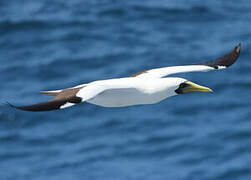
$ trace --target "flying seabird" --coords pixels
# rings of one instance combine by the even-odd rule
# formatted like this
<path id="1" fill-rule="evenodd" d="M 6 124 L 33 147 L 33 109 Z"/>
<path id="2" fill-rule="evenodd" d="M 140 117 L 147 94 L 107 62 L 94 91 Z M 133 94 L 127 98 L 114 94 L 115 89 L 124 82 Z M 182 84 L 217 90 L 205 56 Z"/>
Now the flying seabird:
<path id="1" fill-rule="evenodd" d="M 66 89 L 50 91 L 41 91 L 42 94 L 54 96 L 50 101 L 27 106 L 16 106 L 9 104 L 12 107 L 23 110 L 30 111 L 47 111 L 65 108 L 84 102 L 86 102 L 105 107 L 121 107 L 145 104 L 152 104 L 157 103 L 169 97 L 190 92 L 213 92 L 210 88 L 199 85 L 185 79 L 177 77 L 165 77 L 172 74 L 191 72 L 206 72 L 212 70 L 217 70 L 226 68 L 232 65 L 239 57 L 241 48 L 241 44 L 240 44 L 234 48 L 234 49 L 224 56 L 214 60 L 205 62 L 200 64 L 192 65 L 175 66 L 158 68 L 142 71 L 129 77 L 94 81 L 89 83 L 80 85 Z"/>

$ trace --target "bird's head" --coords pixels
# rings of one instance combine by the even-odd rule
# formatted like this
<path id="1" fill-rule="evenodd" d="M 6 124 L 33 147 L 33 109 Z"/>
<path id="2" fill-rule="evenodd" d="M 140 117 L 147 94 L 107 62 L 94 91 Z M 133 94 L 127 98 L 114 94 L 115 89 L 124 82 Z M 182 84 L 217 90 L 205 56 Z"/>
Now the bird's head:
<path id="1" fill-rule="evenodd" d="M 176 85 L 175 93 L 180 94 L 188 93 L 193 92 L 213 92 L 210 88 L 199 85 L 185 79 L 180 78 L 181 80 L 179 81 L 177 86 Z"/>

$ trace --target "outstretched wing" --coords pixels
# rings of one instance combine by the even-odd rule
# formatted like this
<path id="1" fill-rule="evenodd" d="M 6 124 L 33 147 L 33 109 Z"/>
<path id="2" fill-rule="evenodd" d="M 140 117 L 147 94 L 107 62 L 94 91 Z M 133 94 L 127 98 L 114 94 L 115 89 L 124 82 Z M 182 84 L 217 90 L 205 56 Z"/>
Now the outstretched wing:
<path id="1" fill-rule="evenodd" d="M 144 77 L 159 78 L 164 77 L 171 74 L 183 73 L 190 72 L 199 72 L 197 71 L 206 72 L 212 70 L 223 69 L 228 67 L 232 65 L 238 58 L 240 54 L 241 46 L 241 44 L 240 44 L 237 46 L 227 54 L 226 55 L 215 60 L 210 61 L 195 65 L 175 66 L 159 68 L 143 71 L 132 75 L 132 77 Z"/>
<path id="2" fill-rule="evenodd" d="M 73 89 L 65 89 L 58 92 L 48 93 L 47 94 L 56 96 L 54 98 L 46 102 L 44 102 L 32 105 L 26 106 L 16 106 L 9 103 L 8 104 L 12 107 L 23 110 L 30 111 L 47 111 L 65 108 L 82 102 L 82 98 L 75 95 L 83 88 L 75 88 Z"/>

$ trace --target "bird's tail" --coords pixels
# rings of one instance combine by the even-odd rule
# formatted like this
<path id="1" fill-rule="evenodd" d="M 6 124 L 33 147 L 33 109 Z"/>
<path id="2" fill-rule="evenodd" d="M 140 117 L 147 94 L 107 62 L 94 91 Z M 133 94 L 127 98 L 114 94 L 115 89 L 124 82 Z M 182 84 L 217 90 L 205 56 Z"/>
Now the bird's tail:
<path id="1" fill-rule="evenodd" d="M 59 94 L 62 90 L 53 90 L 51 91 L 40 91 L 40 93 L 47 95 L 55 96 Z"/>
<path id="2" fill-rule="evenodd" d="M 58 95 L 60 93 L 65 90 L 70 89 L 82 88 L 86 86 L 88 84 L 80 84 L 82 85 L 71 87 L 72 88 L 62 89 L 56 90 L 44 91 L 40 91 L 40 93 L 47 95 L 54 96 Z"/>

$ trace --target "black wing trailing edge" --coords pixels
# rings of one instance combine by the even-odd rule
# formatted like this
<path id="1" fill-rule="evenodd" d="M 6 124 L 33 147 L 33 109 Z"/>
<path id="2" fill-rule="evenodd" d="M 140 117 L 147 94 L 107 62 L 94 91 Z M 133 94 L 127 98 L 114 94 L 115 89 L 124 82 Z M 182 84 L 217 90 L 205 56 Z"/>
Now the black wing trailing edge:
<path id="1" fill-rule="evenodd" d="M 220 67 L 224 67 L 226 68 L 230 66 L 235 63 L 235 62 L 238 58 L 240 54 L 241 46 L 241 42 L 239 45 L 234 48 L 234 49 L 224 56 L 212 61 L 209 61 L 201 64 L 199 65 L 204 65 L 212 67 L 216 69 L 219 69 Z"/>
<path id="2" fill-rule="evenodd" d="M 59 108 L 67 103 L 67 101 L 65 100 L 58 100 L 56 101 L 50 101 L 36 104 L 28 106 L 17 106 L 13 105 L 8 102 L 8 105 L 11 107 L 22 110 L 29 111 L 47 111 L 61 109 Z"/>
<path id="3" fill-rule="evenodd" d="M 57 94 L 54 98 L 46 102 L 44 102 L 28 106 L 16 106 L 11 104 L 7 102 L 8 105 L 14 108 L 27 111 L 48 111 L 60 109 L 74 105 L 82 102 L 82 98 L 76 96 L 77 92 L 82 88 L 76 88 L 72 89 L 67 89 L 63 90 Z"/>

